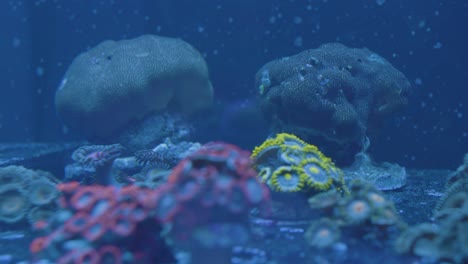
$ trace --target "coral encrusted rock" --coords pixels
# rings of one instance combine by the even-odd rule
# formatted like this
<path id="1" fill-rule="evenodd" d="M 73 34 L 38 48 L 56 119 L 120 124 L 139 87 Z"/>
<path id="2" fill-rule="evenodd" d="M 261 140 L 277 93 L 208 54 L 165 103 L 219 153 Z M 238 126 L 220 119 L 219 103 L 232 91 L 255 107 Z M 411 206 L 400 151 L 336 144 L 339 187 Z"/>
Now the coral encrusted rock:
<path id="1" fill-rule="evenodd" d="M 211 105 L 213 98 L 213 90 L 209 78 L 207 65 L 201 54 L 189 44 L 179 39 L 170 38 L 152 35 L 145 35 L 132 39 L 116 41 L 107 40 L 77 56 L 69 67 L 55 95 L 55 106 L 58 114 L 66 125 L 91 137 L 105 137 L 122 128 L 131 121 L 138 120 L 151 113 L 171 109 L 184 114 L 192 114 Z"/>
<path id="2" fill-rule="evenodd" d="M 366 49 L 353 49 L 337 43 L 323 45 L 316 49 L 307 50 L 292 56 L 278 59 L 265 64 L 256 75 L 256 85 L 260 95 L 260 108 L 271 124 L 271 134 L 284 132 L 294 134 L 308 142 L 312 142 L 339 161 L 341 157 L 348 157 L 348 164 L 352 161 L 352 157 L 361 149 L 361 144 L 370 130 L 375 129 L 384 118 L 400 109 L 407 104 L 407 95 L 410 90 L 411 86 L 406 77 L 386 60 L 380 56 Z"/>

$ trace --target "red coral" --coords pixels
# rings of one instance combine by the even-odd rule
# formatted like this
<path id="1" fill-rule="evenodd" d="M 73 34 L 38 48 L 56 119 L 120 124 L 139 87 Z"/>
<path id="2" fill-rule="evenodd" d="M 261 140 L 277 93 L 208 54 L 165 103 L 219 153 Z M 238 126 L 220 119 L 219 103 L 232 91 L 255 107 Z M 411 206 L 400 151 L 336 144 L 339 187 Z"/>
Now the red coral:
<path id="1" fill-rule="evenodd" d="M 134 259 L 129 263 L 138 263 L 137 256 L 141 256 L 145 260 L 151 262 L 159 257 L 153 256 L 160 252 L 150 252 L 156 248 L 161 247 L 162 240 L 158 241 L 153 234 L 159 234 L 161 226 L 150 216 L 154 210 L 157 191 L 145 189 L 134 186 L 119 188 L 111 186 L 82 186 L 73 182 L 61 184 L 57 187 L 65 194 L 61 204 L 65 212 L 71 214 L 71 217 L 61 221 L 56 229 L 47 236 L 36 238 L 30 246 L 31 252 L 35 254 L 40 253 L 52 246 L 52 252 L 60 254 L 51 257 L 57 259 L 57 263 L 121 263 L 123 253 L 129 253 Z M 66 246 L 67 241 L 82 241 L 80 245 Z M 145 248 L 138 245 L 130 242 L 136 238 L 142 243 L 146 243 Z"/>
<path id="2" fill-rule="evenodd" d="M 268 208 L 270 199 L 268 188 L 258 181 L 255 172 L 250 165 L 250 153 L 230 144 L 214 142 L 205 145 L 200 149 L 179 163 L 168 178 L 168 182 L 161 187 L 157 206 L 155 212 L 156 216 L 163 222 L 171 222 L 175 225 L 172 229 L 174 237 L 182 240 L 187 239 L 191 242 L 199 243 L 189 235 L 200 228 L 212 229 L 214 223 L 230 223 L 229 227 L 233 227 L 232 223 L 240 223 L 241 226 L 246 223 L 250 210 L 254 207 Z M 240 226 L 236 224 L 235 228 Z"/>
<path id="3" fill-rule="evenodd" d="M 60 201 L 64 213 L 71 217 L 58 217 L 58 226 L 51 234 L 35 239 L 30 248 L 32 253 L 41 253 L 50 247 L 59 263 L 120 263 L 124 253 L 134 258 L 124 263 L 161 263 L 161 258 L 169 259 L 172 257 L 159 236 L 161 229 L 160 223 L 171 223 L 173 227 L 171 233 L 176 242 L 194 244 L 203 247 L 226 247 L 245 242 L 249 236 L 248 214 L 253 207 L 269 208 L 270 200 L 268 188 L 257 180 L 255 171 L 250 167 L 250 153 L 230 144 L 218 143 L 209 143 L 179 163 L 173 171 L 166 183 L 154 190 L 133 186 L 128 186 L 120 188 L 111 186 L 83 186 L 74 182 L 61 184 L 57 187 L 64 194 Z"/>

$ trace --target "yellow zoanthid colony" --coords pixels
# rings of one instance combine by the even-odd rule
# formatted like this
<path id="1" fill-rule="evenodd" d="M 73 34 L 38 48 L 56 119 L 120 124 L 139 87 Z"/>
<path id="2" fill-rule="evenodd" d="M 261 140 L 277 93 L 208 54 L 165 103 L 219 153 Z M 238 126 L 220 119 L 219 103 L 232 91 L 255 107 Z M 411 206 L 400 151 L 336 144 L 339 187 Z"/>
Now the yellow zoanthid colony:
<path id="1" fill-rule="evenodd" d="M 254 149 L 251 157 L 255 167 L 261 180 L 267 184 L 273 190 L 279 192 L 320 192 L 332 189 L 344 192 L 345 188 L 343 174 L 339 168 L 337 168 L 330 158 L 326 157 L 316 146 L 308 144 L 299 138 L 291 134 L 282 133 L 276 135 L 276 137 L 268 139 L 259 146 Z"/>

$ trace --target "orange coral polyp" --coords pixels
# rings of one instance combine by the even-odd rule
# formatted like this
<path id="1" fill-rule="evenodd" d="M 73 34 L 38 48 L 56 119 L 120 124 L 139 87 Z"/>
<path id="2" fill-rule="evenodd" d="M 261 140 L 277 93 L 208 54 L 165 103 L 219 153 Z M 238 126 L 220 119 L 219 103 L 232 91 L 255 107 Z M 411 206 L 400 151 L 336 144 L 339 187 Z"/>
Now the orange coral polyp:
<path id="1" fill-rule="evenodd" d="M 66 231 L 67 231 L 74 234 L 79 233 L 83 231 L 88 227 L 90 218 L 89 217 L 87 213 L 82 212 L 78 212 L 65 222 L 64 226 Z"/>
<path id="2" fill-rule="evenodd" d="M 82 232 L 83 237 L 90 241 L 95 241 L 101 238 L 110 228 L 112 223 L 108 222 L 103 219 L 92 219 L 86 229 Z"/>
<path id="3" fill-rule="evenodd" d="M 32 243 L 30 245 L 30 252 L 34 254 L 38 253 L 45 249 L 50 243 L 50 239 L 47 237 L 39 237 L 35 239 L 34 239 Z"/>
<path id="4" fill-rule="evenodd" d="M 59 191 L 69 193 L 75 191 L 80 185 L 80 183 L 75 181 L 74 182 L 62 183 L 57 185 L 57 188 Z"/>
<path id="5" fill-rule="evenodd" d="M 87 186 L 85 187 L 79 188 L 73 195 L 71 199 L 70 200 L 72 206 L 77 210 L 87 210 L 91 209 L 94 205 L 94 203 L 98 200 L 99 196 L 101 196 L 98 192 L 98 191 L 102 191 L 91 186 Z"/>

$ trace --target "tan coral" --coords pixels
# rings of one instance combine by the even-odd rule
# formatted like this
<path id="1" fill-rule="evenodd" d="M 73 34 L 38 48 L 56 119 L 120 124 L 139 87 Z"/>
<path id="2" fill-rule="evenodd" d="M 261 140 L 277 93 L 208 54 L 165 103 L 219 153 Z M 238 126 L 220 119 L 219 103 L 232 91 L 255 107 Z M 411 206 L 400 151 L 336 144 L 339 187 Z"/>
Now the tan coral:
<path id="1" fill-rule="evenodd" d="M 17 184 L 9 184 L 0 186 L 0 221 L 8 223 L 15 223 L 23 219 L 30 205 L 25 193 L 21 190 L 21 186 Z"/>
<path id="2" fill-rule="evenodd" d="M 34 176 L 34 171 L 30 170 L 27 169 L 21 166 L 9 166 L 1 168 L 0 169 L 0 185 L 13 184 L 22 184 L 26 183 L 28 179 Z"/>
<path id="3" fill-rule="evenodd" d="M 180 112 L 187 114 L 191 114 L 211 105 L 213 98 L 213 90 L 208 74 L 208 67 L 202 55 L 191 45 L 179 39 L 150 35 L 144 35 L 137 38 L 117 41 L 107 40 L 77 56 L 68 69 L 56 93 L 55 100 L 55 106 L 58 114 L 66 124 L 91 136 L 106 136 L 122 128 L 133 120 L 138 120 L 151 113 L 165 110 L 170 105 Z"/>
<path id="4" fill-rule="evenodd" d="M 56 188 L 55 184 L 46 179 L 36 179 L 38 180 L 31 181 L 29 185 L 28 194 L 29 199 L 32 204 L 37 205 L 43 205 L 51 203 L 53 200 L 57 198 L 59 194 L 57 189 Z"/>

